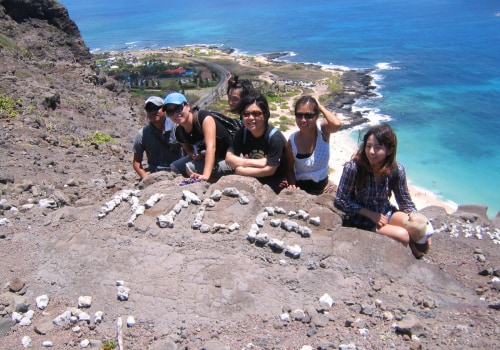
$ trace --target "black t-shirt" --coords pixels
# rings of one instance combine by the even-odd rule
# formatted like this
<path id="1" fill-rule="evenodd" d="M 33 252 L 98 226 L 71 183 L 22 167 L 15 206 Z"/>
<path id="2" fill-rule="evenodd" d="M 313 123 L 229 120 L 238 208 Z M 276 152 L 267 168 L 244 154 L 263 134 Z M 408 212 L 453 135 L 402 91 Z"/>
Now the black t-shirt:
<path id="1" fill-rule="evenodd" d="M 278 167 L 274 175 L 263 178 L 258 178 L 262 183 L 269 184 L 277 192 L 277 186 L 284 178 L 285 171 L 284 160 L 284 149 L 286 142 L 284 135 L 278 130 L 272 131 L 276 128 L 272 125 L 268 125 L 266 130 L 262 136 L 258 138 L 256 138 L 244 127 L 237 131 L 233 140 L 232 150 L 235 155 L 247 157 L 252 159 L 267 158 L 267 164 L 271 166 L 278 166 Z M 273 132 L 271 136 L 269 134 Z"/>
<path id="2" fill-rule="evenodd" d="M 176 129 L 175 135 L 178 142 L 190 144 L 198 147 L 198 152 L 206 149 L 205 145 L 204 136 L 202 128 L 203 122 L 206 117 L 210 115 L 209 111 L 205 110 L 201 110 L 198 112 L 193 113 L 193 127 L 191 133 L 187 133 L 183 127 L 179 125 Z M 216 118 L 211 118 L 215 121 L 216 127 L 216 159 L 225 159 L 227 150 L 231 143 L 231 137 L 228 131 Z"/>

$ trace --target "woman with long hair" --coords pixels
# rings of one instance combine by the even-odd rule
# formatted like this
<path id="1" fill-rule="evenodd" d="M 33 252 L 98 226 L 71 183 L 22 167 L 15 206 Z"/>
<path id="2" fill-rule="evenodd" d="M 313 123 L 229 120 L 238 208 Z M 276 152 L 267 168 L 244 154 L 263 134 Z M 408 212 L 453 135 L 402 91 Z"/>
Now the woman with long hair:
<path id="1" fill-rule="evenodd" d="M 409 243 L 415 257 L 419 258 L 428 251 L 429 243 L 425 236 L 422 241 L 416 242 L 412 240 L 405 224 L 412 213 L 417 211 L 408 189 L 405 170 L 403 166 L 396 161 L 397 139 L 395 132 L 388 124 L 371 127 L 363 138 L 363 142 L 351 159 L 344 167 L 334 203 L 335 207 L 342 210 L 346 214 L 350 225 L 367 230 L 372 230 L 394 239 L 407 247 Z M 399 209 L 389 201 L 393 193 Z"/>

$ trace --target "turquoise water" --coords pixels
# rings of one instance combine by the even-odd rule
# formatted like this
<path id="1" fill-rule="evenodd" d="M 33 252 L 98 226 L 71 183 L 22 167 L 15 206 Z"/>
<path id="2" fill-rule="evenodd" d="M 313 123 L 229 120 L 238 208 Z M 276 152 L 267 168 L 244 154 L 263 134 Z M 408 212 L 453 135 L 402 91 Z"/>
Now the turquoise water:
<path id="1" fill-rule="evenodd" d="M 493 217 L 500 209 L 498 194 L 500 187 L 500 144 L 497 137 L 500 133 L 500 120 L 497 111 L 500 100 L 500 3 L 496 0 L 467 1 L 463 0 L 423 0 L 416 2 L 393 0 L 347 0 L 307 2 L 290 0 L 240 2 L 236 1 L 188 1 L 177 7 L 167 6 L 164 1 L 88 1 L 64 0 L 71 17 L 77 24 L 87 45 L 92 51 L 152 48 L 193 44 L 219 44 L 250 54 L 284 51 L 293 52 L 290 61 L 373 69 L 381 98 L 358 102 L 388 117 L 398 133 L 399 145 L 398 159 L 405 165 L 412 184 L 431 190 L 443 198 L 461 204 L 483 204 L 489 207 L 488 214 Z"/>

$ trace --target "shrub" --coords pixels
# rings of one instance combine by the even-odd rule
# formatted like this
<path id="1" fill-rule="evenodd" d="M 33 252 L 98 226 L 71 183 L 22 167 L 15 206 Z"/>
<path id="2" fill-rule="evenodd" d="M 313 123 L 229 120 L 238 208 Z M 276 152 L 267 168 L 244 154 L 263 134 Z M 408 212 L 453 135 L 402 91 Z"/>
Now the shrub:
<path id="1" fill-rule="evenodd" d="M 104 343 L 101 349 L 102 350 L 112 350 L 116 348 L 117 346 L 117 344 L 115 340 L 109 340 Z"/>
<path id="2" fill-rule="evenodd" d="M 15 101 L 9 96 L 5 94 L 0 94 L 0 118 L 4 117 L 13 118 L 18 117 L 20 113 L 21 112 L 19 107 L 22 103 L 22 100 L 18 99 L 19 100 Z"/>
<path id="3" fill-rule="evenodd" d="M 15 41 L 1 33 L 0 34 L 0 47 L 13 50 L 18 48 L 15 42 Z"/>
<path id="4" fill-rule="evenodd" d="M 96 131 L 93 135 L 89 135 L 86 137 L 86 141 L 95 144 L 100 145 L 104 143 L 111 142 L 115 142 L 116 140 L 112 137 L 108 135 L 98 131 Z"/>

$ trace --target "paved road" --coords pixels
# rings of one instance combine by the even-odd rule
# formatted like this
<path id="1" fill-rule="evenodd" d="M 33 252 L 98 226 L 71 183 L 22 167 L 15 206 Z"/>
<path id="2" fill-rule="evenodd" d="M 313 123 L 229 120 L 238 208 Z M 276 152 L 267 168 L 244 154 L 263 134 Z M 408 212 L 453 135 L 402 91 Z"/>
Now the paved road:
<path id="1" fill-rule="evenodd" d="M 226 94 L 227 84 L 227 76 L 231 73 L 227 69 L 220 65 L 215 63 L 210 62 L 209 60 L 205 60 L 201 59 L 191 58 L 191 60 L 200 63 L 210 66 L 218 71 L 220 79 L 219 83 L 208 93 L 203 93 L 202 97 L 194 104 L 202 108 L 204 108 L 210 104 L 218 97 L 224 96 Z"/>

